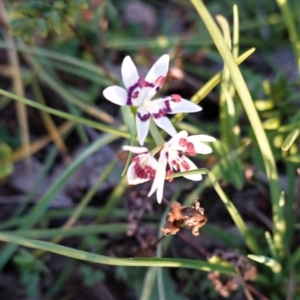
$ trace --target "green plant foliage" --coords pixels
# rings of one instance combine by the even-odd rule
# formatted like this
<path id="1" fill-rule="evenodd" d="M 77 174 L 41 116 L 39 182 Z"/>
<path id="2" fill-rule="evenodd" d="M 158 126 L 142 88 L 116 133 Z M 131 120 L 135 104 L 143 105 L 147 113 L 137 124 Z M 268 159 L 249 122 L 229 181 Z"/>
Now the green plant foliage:
<path id="1" fill-rule="evenodd" d="M 47 273 L 48 271 L 46 267 L 43 263 L 35 258 L 30 252 L 24 249 L 22 249 L 14 256 L 13 261 L 20 271 L 21 281 L 26 290 L 28 296 L 33 297 L 38 297 L 38 288 L 40 280 L 41 273 Z"/>
<path id="2" fill-rule="evenodd" d="M 9 0 L 4 2 L 9 12 L 9 33 L 3 25 L 0 40 L 0 49 L 6 54 L 1 62 L 0 111 L 3 115 L 0 126 L 0 188 L 4 187 L 0 194 L 0 213 L 7 194 L 21 203 L 12 207 L 14 211 L 6 216 L 6 206 L 0 214 L 0 241 L 6 243 L 0 250 L 0 268 L 4 275 L 10 271 L 9 265 L 13 264 L 19 275 L 18 280 L 28 298 L 35 299 L 42 296 L 63 300 L 66 287 L 75 280 L 81 279 L 81 288 L 92 290 L 98 282 L 106 288 L 113 282 L 141 300 L 168 299 L 176 300 L 193 299 L 219 299 L 218 290 L 206 273 L 214 271 L 220 274 L 221 285 L 227 282 L 229 276 L 238 278 L 240 269 L 231 260 L 218 257 L 213 250 L 222 249 L 228 253 L 238 249 L 256 268 L 256 280 L 240 286 L 238 293 L 248 290 L 254 297 L 273 300 L 299 298 L 299 283 L 300 252 L 297 238 L 300 226 L 297 206 L 300 153 L 299 73 L 300 69 L 299 24 L 300 7 L 297 0 L 244 1 L 240 0 L 211 1 L 195 0 L 146 1 L 82 0 Z M 168 80 L 158 96 L 163 97 L 170 90 L 202 106 L 203 111 L 195 116 L 179 113 L 170 118 L 177 130 L 185 130 L 192 134 L 214 135 L 218 140 L 211 144 L 213 151 L 209 156 L 197 155 L 192 158 L 201 169 L 168 175 L 166 179 L 172 181 L 172 196 L 167 194 L 161 206 L 153 205 L 153 211 L 140 208 L 141 203 L 145 204 L 147 195 L 141 187 L 128 187 L 125 174 L 133 154 L 120 158 L 119 153 L 123 144 L 137 146 L 135 120 L 136 108 L 126 106 L 114 112 L 102 98 L 102 90 L 112 84 L 122 84 L 119 69 L 123 56 L 129 55 L 142 67 L 138 70 L 140 74 L 162 53 L 168 53 L 171 58 Z M 68 130 L 58 134 L 67 149 L 65 154 L 55 142 L 50 130 L 35 128 L 37 123 L 29 121 L 30 147 L 44 139 L 48 139 L 48 144 L 29 158 L 43 166 L 34 185 L 27 192 L 12 191 L 14 150 L 23 146 L 19 128 L 14 129 L 20 116 L 14 112 L 14 101 L 26 108 L 29 119 L 40 110 L 53 119 L 54 127 L 61 128 L 61 124 L 71 124 Z M 198 237 L 189 236 L 182 227 L 175 239 L 171 235 L 162 240 L 158 230 L 165 225 L 166 216 L 170 211 L 169 206 L 175 199 L 186 206 L 193 203 L 198 196 L 208 218 Z M 53 208 L 57 199 L 63 195 L 87 161 L 100 151 L 112 151 L 112 159 L 106 167 L 90 167 L 99 177 L 97 182 L 79 189 L 70 206 Z M 156 29 L 149 34 L 144 32 L 144 25 L 147 21 L 141 13 L 143 24 L 126 22 L 124 18 L 126 6 L 133 3 L 150 5 L 156 14 Z M 148 226 L 156 229 L 153 239 L 157 236 L 156 252 L 151 252 L 151 258 L 138 258 L 139 243 L 145 242 L 141 233 Z M 150 151 L 155 152 L 154 145 L 162 143 L 169 138 L 151 124 L 146 143 Z M 16 71 L 10 59 L 11 47 L 8 42 L 10 33 L 16 36 L 14 44 L 19 60 L 20 70 Z M 186 185 L 177 178 L 198 172 L 203 175 L 203 181 Z M 69 263 L 56 273 L 51 262 L 54 254 Z M 45 99 L 44 104 L 36 101 L 36 93 L 32 93 L 32 82 L 37 82 Z M 84 150 L 73 158 L 73 141 L 86 143 Z M 66 158 L 65 167 L 54 180 L 49 180 L 60 162 Z M 17 92 L 14 76 L 19 74 L 24 86 L 23 93 Z M 52 285 L 42 291 L 44 280 L 48 274 Z M 137 229 L 133 235 L 127 234 L 132 223 Z M 142 214 L 136 225 L 130 217 Z M 46 182 L 47 188 L 41 192 L 38 188 Z M 238 298 L 232 292 L 227 299 Z M 286 62 L 279 62 L 283 55 Z M 168 17 L 164 14 L 168 5 Z M 129 15 L 133 19 L 140 14 Z"/>
<path id="3" fill-rule="evenodd" d="M 10 16 L 10 25 L 12 34 L 16 36 L 20 36 L 27 40 L 33 39 L 36 28 L 42 37 L 47 37 L 49 33 L 53 31 L 59 34 L 61 33 L 65 22 L 71 20 L 75 17 L 79 10 L 87 8 L 87 1 L 83 0 L 69 0 L 63 1 L 57 0 L 47 1 L 29 0 L 24 3 L 13 6 Z"/>
<path id="4" fill-rule="evenodd" d="M 0 180 L 3 179 L 4 179 L 8 176 L 13 172 L 13 165 L 11 161 L 12 148 L 7 145 L 8 144 L 1 143 L 0 146 Z"/>
<path id="5" fill-rule="evenodd" d="M 84 265 L 80 267 L 80 272 L 81 272 L 83 277 L 84 283 L 87 286 L 91 286 L 95 284 L 96 282 L 105 280 L 105 273 L 101 270 L 95 270 L 91 267 L 87 265 Z"/>

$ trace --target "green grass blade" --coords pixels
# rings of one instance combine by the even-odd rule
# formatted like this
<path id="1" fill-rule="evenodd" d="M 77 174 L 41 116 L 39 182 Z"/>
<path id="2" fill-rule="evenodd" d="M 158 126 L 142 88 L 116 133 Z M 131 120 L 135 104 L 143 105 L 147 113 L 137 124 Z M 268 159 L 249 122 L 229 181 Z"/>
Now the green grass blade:
<path id="1" fill-rule="evenodd" d="M 155 267 L 151 267 L 147 270 L 143 285 L 143 288 L 141 293 L 140 300 L 149 300 L 151 297 L 152 291 L 155 283 L 155 279 L 157 272 L 157 268 Z"/>
<path id="2" fill-rule="evenodd" d="M 285 215 L 284 217 L 286 222 L 286 226 L 285 243 L 286 247 L 292 245 L 293 243 L 294 238 L 295 230 L 296 212 L 295 206 L 297 202 L 296 198 L 297 199 L 295 186 L 297 186 L 297 167 L 294 163 L 286 162 L 286 166 L 287 186 L 287 190 L 285 200 L 285 212 L 284 210 Z"/>
<path id="3" fill-rule="evenodd" d="M 74 57 L 49 50 L 37 47 L 31 47 L 18 44 L 15 48 L 12 47 L 3 41 L 0 41 L 0 48 L 3 49 L 15 49 L 18 51 L 31 54 L 38 56 L 50 58 L 50 59 L 58 61 L 58 62 L 67 64 L 80 68 L 87 70 L 94 73 L 98 76 L 103 77 L 105 76 L 102 70 L 97 65 L 78 59 Z"/>
<path id="4" fill-rule="evenodd" d="M 281 211 L 283 208 L 279 206 L 280 188 L 277 170 L 273 154 L 265 132 L 256 110 L 251 96 L 244 79 L 233 57 L 231 52 L 226 43 L 219 29 L 205 6 L 201 0 L 191 0 L 192 3 L 205 24 L 219 52 L 227 66 L 233 83 L 239 96 L 245 111 L 248 117 L 256 138 L 264 163 L 267 176 L 269 180 L 272 203 L 274 229 L 274 233 L 278 234 L 281 230 L 276 222 L 279 220 L 280 224 L 283 221 L 279 219 L 282 214 Z"/>
<path id="5" fill-rule="evenodd" d="M 64 237 L 78 236 L 82 235 L 86 236 L 91 235 L 103 233 L 122 233 L 126 231 L 127 225 L 126 223 L 118 223 L 114 224 L 93 225 L 83 226 L 78 226 L 71 228 L 56 228 L 46 229 L 24 230 L 19 230 L 12 232 L 5 232 L 11 234 L 16 234 L 23 237 L 35 239 L 45 239 L 52 238 L 57 236 Z"/>
<path id="6" fill-rule="evenodd" d="M 232 146 L 232 131 L 234 123 L 234 118 L 231 112 L 230 107 L 234 107 L 232 99 L 229 91 L 230 83 L 230 74 L 228 69 L 225 63 L 224 64 L 221 84 L 220 101 L 219 100 L 220 114 L 219 118 L 220 120 L 220 130 L 221 140 L 227 143 L 227 145 Z M 225 42 L 226 42 L 227 46 L 231 49 L 231 41 L 230 30 L 229 25 L 226 19 L 220 15 L 216 15 L 216 19 L 220 27 L 221 27 Z"/>
<path id="7" fill-rule="evenodd" d="M 76 116 L 45 106 L 41 104 L 25 98 L 23 97 L 18 96 L 12 93 L 0 89 L 0 94 L 21 102 L 32 107 L 42 110 L 49 113 L 63 118 L 69 120 L 97 129 L 101 131 L 113 134 L 119 136 L 119 137 L 130 138 L 130 134 L 124 131 L 125 127 L 121 126 L 120 129 L 105 125 L 98 122 L 93 121 L 80 117 Z"/>
<path id="8" fill-rule="evenodd" d="M 281 11 L 282 17 L 288 32 L 290 41 L 292 45 L 296 60 L 299 74 L 300 74 L 300 40 L 298 34 L 299 30 L 299 26 L 298 29 L 295 23 L 296 17 L 294 14 L 293 8 L 292 10 L 290 4 L 291 1 L 285 0 L 276 0 L 277 3 Z M 295 2 L 295 5 L 299 5 L 299 3 Z"/>
<path id="9" fill-rule="evenodd" d="M 207 174 L 215 190 L 223 202 L 231 217 L 239 230 L 242 234 L 245 240 L 245 242 L 249 248 L 253 253 L 261 253 L 260 247 L 258 245 L 254 237 L 250 233 L 246 225 L 238 211 L 234 205 L 229 199 L 225 193 L 216 179 L 215 175 L 207 169 L 202 168 L 196 170 L 184 172 L 175 173 L 165 178 L 168 179 L 179 177 L 190 174 Z"/>
<path id="10" fill-rule="evenodd" d="M 269 247 L 270 252 L 273 258 L 277 260 L 279 259 L 278 252 L 276 248 L 273 240 L 270 233 L 267 230 L 265 233 L 265 237 Z"/>
<path id="11" fill-rule="evenodd" d="M 288 135 L 284 141 L 281 147 L 281 148 L 283 151 L 287 151 L 289 150 L 291 146 L 297 138 L 299 136 L 300 132 L 300 131 L 297 127 L 296 129 L 293 129 Z"/>
<path id="12" fill-rule="evenodd" d="M 118 258 L 105 256 L 91 253 L 55 244 L 47 242 L 29 239 L 16 235 L 4 233 L 0 233 L 0 241 L 6 242 L 31 248 L 38 249 L 57 254 L 85 261 L 107 265 L 141 267 L 160 267 L 187 268 L 201 270 L 207 272 L 214 271 L 218 271 L 225 274 L 234 275 L 235 273 L 233 268 L 217 264 L 211 264 L 207 262 L 196 260 L 187 259 L 149 258 Z"/>
<path id="13" fill-rule="evenodd" d="M 255 261 L 265 265 L 269 267 L 275 273 L 280 273 L 282 269 L 282 267 L 280 263 L 274 259 L 272 259 L 272 258 L 260 255 L 248 255 L 247 257 Z"/>
<path id="14" fill-rule="evenodd" d="M 39 79 L 42 81 L 52 89 L 59 95 L 64 99 L 73 104 L 77 106 L 89 114 L 98 118 L 102 121 L 106 122 L 106 123 L 110 124 L 114 122 L 114 118 L 112 116 L 96 107 L 87 104 L 81 99 L 68 92 L 66 88 L 53 77 L 55 76 L 50 76 L 38 62 L 34 58 L 27 54 L 27 59 L 32 66 L 36 73 Z"/>
<path id="15" fill-rule="evenodd" d="M 201 88 L 196 92 L 194 96 L 192 96 L 191 101 L 194 103 L 199 104 L 201 100 L 203 100 L 209 93 L 209 92 L 219 84 L 222 78 L 222 72 L 219 72 L 214 76 Z M 248 58 L 255 50 L 255 48 L 251 48 L 238 57 L 236 61 L 237 65 L 241 64 L 244 60 Z M 188 114 L 184 113 L 177 113 L 172 119 L 172 123 L 176 124 L 184 119 L 184 117 Z"/>
<path id="16" fill-rule="evenodd" d="M 103 223 L 107 217 L 111 214 L 118 202 L 122 200 L 123 199 L 123 195 L 128 187 L 127 178 L 125 175 L 123 178 L 122 176 L 117 186 L 116 185 L 113 191 L 108 198 L 105 204 L 102 208 L 97 218 L 96 219 L 96 223 Z"/>
<path id="17" fill-rule="evenodd" d="M 292 268 L 297 266 L 297 270 L 299 268 L 300 258 L 300 248 L 297 248 L 291 256 L 288 262 L 286 267 L 285 268 L 286 270 L 290 270 Z"/>
<path id="18" fill-rule="evenodd" d="M 108 134 L 100 138 L 94 142 L 76 158 L 73 162 L 57 179 L 52 186 L 51 185 L 35 206 L 25 218 L 24 221 L 20 227 L 20 230 L 25 229 L 29 229 L 35 225 L 40 219 L 46 211 L 54 198 L 62 189 L 65 185 L 71 176 L 84 161 L 87 158 L 102 147 L 115 140 L 116 140 L 116 137 Z M 6 264 L 13 254 L 16 249 L 16 245 L 9 245 L 1 250 L 0 259 L 0 270 Z"/>
<path id="19" fill-rule="evenodd" d="M 277 211 L 273 216 L 274 228 L 276 223 L 276 229 L 274 232 L 273 237 L 274 243 L 277 249 L 280 256 L 282 256 L 285 254 L 286 240 L 286 233 L 287 227 L 286 229 L 285 210 L 285 196 L 283 191 L 280 195 L 280 199 L 278 204 L 278 208 L 279 207 Z M 288 216 L 291 217 L 293 216 Z"/>

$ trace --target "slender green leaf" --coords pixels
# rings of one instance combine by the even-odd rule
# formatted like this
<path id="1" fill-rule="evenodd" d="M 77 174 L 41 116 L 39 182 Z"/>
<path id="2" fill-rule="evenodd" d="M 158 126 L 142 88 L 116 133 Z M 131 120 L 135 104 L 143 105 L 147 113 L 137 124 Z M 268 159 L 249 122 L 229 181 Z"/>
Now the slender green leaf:
<path id="1" fill-rule="evenodd" d="M 202 100 L 208 95 L 211 90 L 219 84 L 222 78 L 222 72 L 219 72 L 214 76 L 202 87 L 192 96 L 191 101 L 194 103 L 199 104 L 201 100 Z M 252 54 L 255 50 L 255 48 L 251 48 L 245 52 L 240 56 L 238 58 L 235 62 L 239 65 L 240 64 Z M 186 115 L 188 115 L 185 113 L 177 113 L 172 119 L 172 123 L 176 124 L 182 120 L 183 120 Z"/>
<path id="2" fill-rule="evenodd" d="M 282 267 L 280 263 L 274 259 L 272 259 L 272 258 L 260 255 L 251 255 L 253 254 L 247 256 L 247 257 L 255 261 L 263 264 L 269 267 L 275 273 L 280 273 L 282 269 Z"/>
<path id="3" fill-rule="evenodd" d="M 0 89 L 0 94 L 23 103 L 27 105 L 44 111 L 49 113 L 63 118 L 69 120 L 98 129 L 98 130 L 109 133 L 114 134 L 120 137 L 129 138 L 130 136 L 127 132 L 123 131 L 121 131 L 125 129 L 123 126 L 118 128 L 120 128 L 121 129 L 114 128 L 110 126 L 105 125 L 98 122 L 92 121 L 85 118 L 80 117 L 76 116 L 48 107 L 41 104 L 25 98 L 23 97 L 18 96 L 14 94 Z"/>
<path id="4" fill-rule="evenodd" d="M 287 151 L 289 150 L 291 146 L 297 138 L 299 136 L 300 132 L 300 130 L 297 128 L 296 128 L 292 130 L 288 135 L 284 141 L 281 147 L 281 148 L 283 151 Z"/>
<path id="5" fill-rule="evenodd" d="M 117 137 L 107 134 L 94 142 L 75 159 L 72 164 L 68 166 L 65 170 L 57 179 L 52 186 L 50 186 L 35 206 L 28 214 L 25 218 L 21 226 L 20 225 L 20 230 L 30 229 L 32 227 L 39 221 L 44 214 L 55 197 L 62 189 L 65 185 L 70 177 L 83 162 L 87 158 L 96 151 L 98 151 L 100 148 L 117 139 Z M 1 250 L 0 261 L 0 269 L 6 264 L 13 254 L 16 249 L 16 245 L 9 245 Z"/>
<path id="6" fill-rule="evenodd" d="M 277 169 L 275 163 L 274 157 L 267 137 L 254 105 L 253 101 L 244 79 L 221 33 L 206 7 L 201 0 L 191 0 L 198 13 L 202 19 L 216 46 L 219 52 L 227 66 L 233 83 L 239 95 L 245 111 L 248 117 L 256 138 L 263 160 L 268 179 L 269 180 L 274 222 L 274 229 L 275 233 L 282 230 L 275 221 L 279 219 L 277 215 L 283 215 L 280 211 L 284 208 L 279 206 L 280 188 Z"/>
<path id="7" fill-rule="evenodd" d="M 24 230 L 19 230 L 12 232 L 5 232 L 11 234 L 16 234 L 23 237 L 37 239 L 46 239 L 56 237 L 56 236 L 67 237 L 82 235 L 86 236 L 91 235 L 103 233 L 121 233 L 126 231 L 127 224 L 123 223 L 115 224 L 91 225 L 84 226 L 80 226 L 69 228 L 56 228 L 46 229 Z"/>
<path id="8" fill-rule="evenodd" d="M 206 169 L 202 168 L 196 170 L 184 172 L 175 173 L 166 177 L 168 179 L 180 177 L 185 175 L 200 174 L 207 174 L 215 190 L 223 202 L 231 217 L 239 230 L 242 234 L 245 240 L 245 242 L 251 251 L 255 253 L 261 253 L 260 248 L 257 243 L 253 235 L 249 231 L 246 225 L 238 211 L 234 205 L 229 199 L 225 193 L 216 179 L 213 173 Z"/>
<path id="9" fill-rule="evenodd" d="M 218 264 L 211 264 L 207 262 L 198 260 L 184 259 L 153 258 L 118 258 L 100 255 L 87 252 L 63 246 L 47 242 L 29 239 L 16 235 L 4 233 L 0 233 L 0 240 L 4 242 L 12 243 L 30 248 L 43 250 L 49 252 L 81 260 L 107 265 L 130 266 L 134 267 L 138 266 L 143 267 L 169 267 L 178 268 L 176 267 L 195 269 L 201 270 L 206 272 L 217 271 L 226 274 L 234 275 L 235 271 L 230 267 L 225 266 Z"/>

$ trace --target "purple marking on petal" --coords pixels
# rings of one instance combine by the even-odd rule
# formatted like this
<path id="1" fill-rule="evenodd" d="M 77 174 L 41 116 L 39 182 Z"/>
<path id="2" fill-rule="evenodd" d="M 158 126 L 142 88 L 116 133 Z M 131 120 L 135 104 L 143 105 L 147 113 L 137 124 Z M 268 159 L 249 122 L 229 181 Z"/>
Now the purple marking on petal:
<path id="1" fill-rule="evenodd" d="M 164 76 L 160 76 L 156 79 L 155 84 L 156 85 L 160 87 L 162 87 L 166 80 L 166 77 Z"/>
<path id="2" fill-rule="evenodd" d="M 166 110 L 167 108 L 167 113 L 173 112 L 172 111 L 170 106 L 170 102 L 168 99 L 166 102 L 165 100 Z"/>
<path id="3" fill-rule="evenodd" d="M 154 84 L 146 81 L 146 87 L 150 87 L 153 88 L 154 86 Z"/>
<path id="4" fill-rule="evenodd" d="M 144 78 L 142 77 L 140 77 L 138 81 L 138 86 L 141 88 L 146 87 L 147 84 Z"/>
<path id="5" fill-rule="evenodd" d="M 181 101 L 182 97 L 181 96 L 177 94 L 173 94 L 172 96 L 171 94 L 171 101 L 176 102 L 177 102 L 177 103 Z"/>
<path id="6" fill-rule="evenodd" d="M 140 161 L 138 157 L 136 157 L 134 168 L 135 173 L 138 178 L 147 179 L 154 179 L 156 171 L 150 166 L 148 165 L 144 166 L 140 164 Z"/>
<path id="7" fill-rule="evenodd" d="M 152 114 L 153 118 L 157 119 L 166 115 L 166 114 L 171 112 L 172 111 L 171 109 L 169 100 L 167 100 L 164 102 L 165 106 L 166 107 L 159 109 L 160 110 L 156 113 L 154 113 Z"/>
<path id="8" fill-rule="evenodd" d="M 140 120 L 143 122 L 147 121 L 150 117 L 150 113 L 142 115 L 138 112 L 137 114 Z"/>
<path id="9" fill-rule="evenodd" d="M 133 95 L 132 96 L 133 99 L 137 99 L 139 95 L 139 91 L 134 91 Z"/>
<path id="10" fill-rule="evenodd" d="M 127 91 L 127 96 L 126 105 L 130 106 L 133 105 L 132 100 L 137 98 L 135 91 L 136 88 L 141 88 L 141 78 L 135 83 L 135 84 L 130 87 L 129 88 Z M 143 81 L 142 83 L 143 87 L 149 87 L 153 88 L 154 86 L 155 85 L 151 83 L 146 81 Z"/>
<path id="11" fill-rule="evenodd" d="M 138 82 L 136 83 L 129 88 L 127 92 L 127 98 L 126 103 L 128 106 L 132 105 L 132 103 L 133 93 L 138 86 Z"/>

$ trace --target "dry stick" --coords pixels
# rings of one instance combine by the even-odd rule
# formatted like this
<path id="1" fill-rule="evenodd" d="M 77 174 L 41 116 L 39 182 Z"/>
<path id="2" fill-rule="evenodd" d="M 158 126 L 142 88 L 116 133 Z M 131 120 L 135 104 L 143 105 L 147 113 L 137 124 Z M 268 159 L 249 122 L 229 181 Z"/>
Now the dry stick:
<path id="1" fill-rule="evenodd" d="M 243 288 L 245 295 L 247 299 L 248 300 L 254 300 L 254 299 L 251 294 L 244 280 L 244 279 L 241 274 L 239 269 L 237 268 L 239 267 L 235 267 L 235 270 L 237 274 L 238 278 L 239 278 Z"/>
<path id="2" fill-rule="evenodd" d="M 79 204 L 72 214 L 64 223 L 61 228 L 63 230 L 73 227 L 81 216 L 81 214 L 97 191 L 97 190 L 99 186 L 112 170 L 116 162 L 116 160 L 114 160 L 105 168 L 94 185 L 90 187 L 86 194 L 84 195 Z M 35 250 L 34 253 L 35 257 L 40 257 L 48 253 L 44 250 Z M 58 244 L 63 238 L 63 236 L 57 236 L 51 240 L 51 243 L 55 243 Z"/>
<path id="3" fill-rule="evenodd" d="M 22 159 L 39 151 L 52 141 L 53 141 L 53 137 L 49 134 L 48 134 L 29 145 L 29 153 L 23 153 L 25 152 L 21 149 L 17 150 L 12 154 L 11 160 L 12 162 L 16 162 Z M 75 123 L 71 121 L 67 121 L 58 127 L 58 131 L 61 135 L 63 134 L 72 128 L 75 124 Z"/>
<path id="4" fill-rule="evenodd" d="M 8 33 L 9 29 L 7 23 L 8 25 L 8 16 L 4 1 L 0 1 L 0 8 L 1 16 L 0 14 L 1 24 L 5 29 L 5 38 L 7 42 L 11 49 L 8 53 L 9 60 L 11 65 L 11 77 L 13 84 L 13 91 L 19 96 L 24 97 L 24 88 L 22 80 L 20 67 L 17 53 L 15 49 L 15 45 L 14 40 Z M 25 164 L 26 172 L 31 178 L 32 172 L 32 165 L 30 155 L 30 143 L 28 123 L 27 112 L 26 105 L 20 102 L 17 102 L 16 105 L 17 116 L 21 138 L 22 147 L 26 155 Z"/>
<path id="5" fill-rule="evenodd" d="M 118 84 L 118 81 L 114 78 L 113 78 L 108 70 L 105 65 L 101 62 L 97 56 L 94 51 L 83 37 L 79 32 L 75 26 L 67 19 L 65 17 L 65 20 L 69 27 L 71 29 L 87 52 L 93 57 L 98 66 L 102 69 L 105 74 L 106 77 L 114 83 Z"/>
<path id="6" fill-rule="evenodd" d="M 71 162 L 72 160 L 69 154 L 69 153 L 68 149 L 59 132 L 57 127 L 50 114 L 41 110 L 40 113 L 44 122 L 46 128 L 51 138 L 61 152 L 63 156 L 64 162 L 67 164 Z M 42 104 L 46 106 L 46 103 L 41 89 L 37 80 L 36 76 L 35 75 L 32 81 L 32 88 L 35 95 L 37 101 Z"/>
<path id="7" fill-rule="evenodd" d="M 263 295 L 256 289 L 251 285 L 247 283 L 244 284 L 248 287 L 247 288 L 250 292 L 258 297 L 259 297 L 260 300 L 270 300 L 270 299 Z"/>
<path id="8" fill-rule="evenodd" d="M 178 233 L 179 238 L 183 240 L 192 248 L 193 248 L 198 251 L 202 254 L 207 257 L 209 256 L 209 253 L 203 248 L 199 246 L 192 241 L 185 235 L 181 233 Z M 240 278 L 242 281 L 244 289 L 248 290 L 249 293 L 249 291 L 253 294 L 254 294 L 262 300 L 269 300 L 269 299 L 257 291 L 254 287 L 247 283 L 243 281 L 238 270 L 238 274 Z M 254 299 L 252 298 L 247 298 L 250 299 Z M 246 296 L 248 296 L 247 294 Z"/>
<path id="9" fill-rule="evenodd" d="M 186 243 L 192 248 L 196 250 L 200 253 L 206 257 L 208 257 L 210 255 L 204 248 L 199 246 L 188 238 L 185 234 L 181 233 L 177 233 L 178 237 Z"/>

